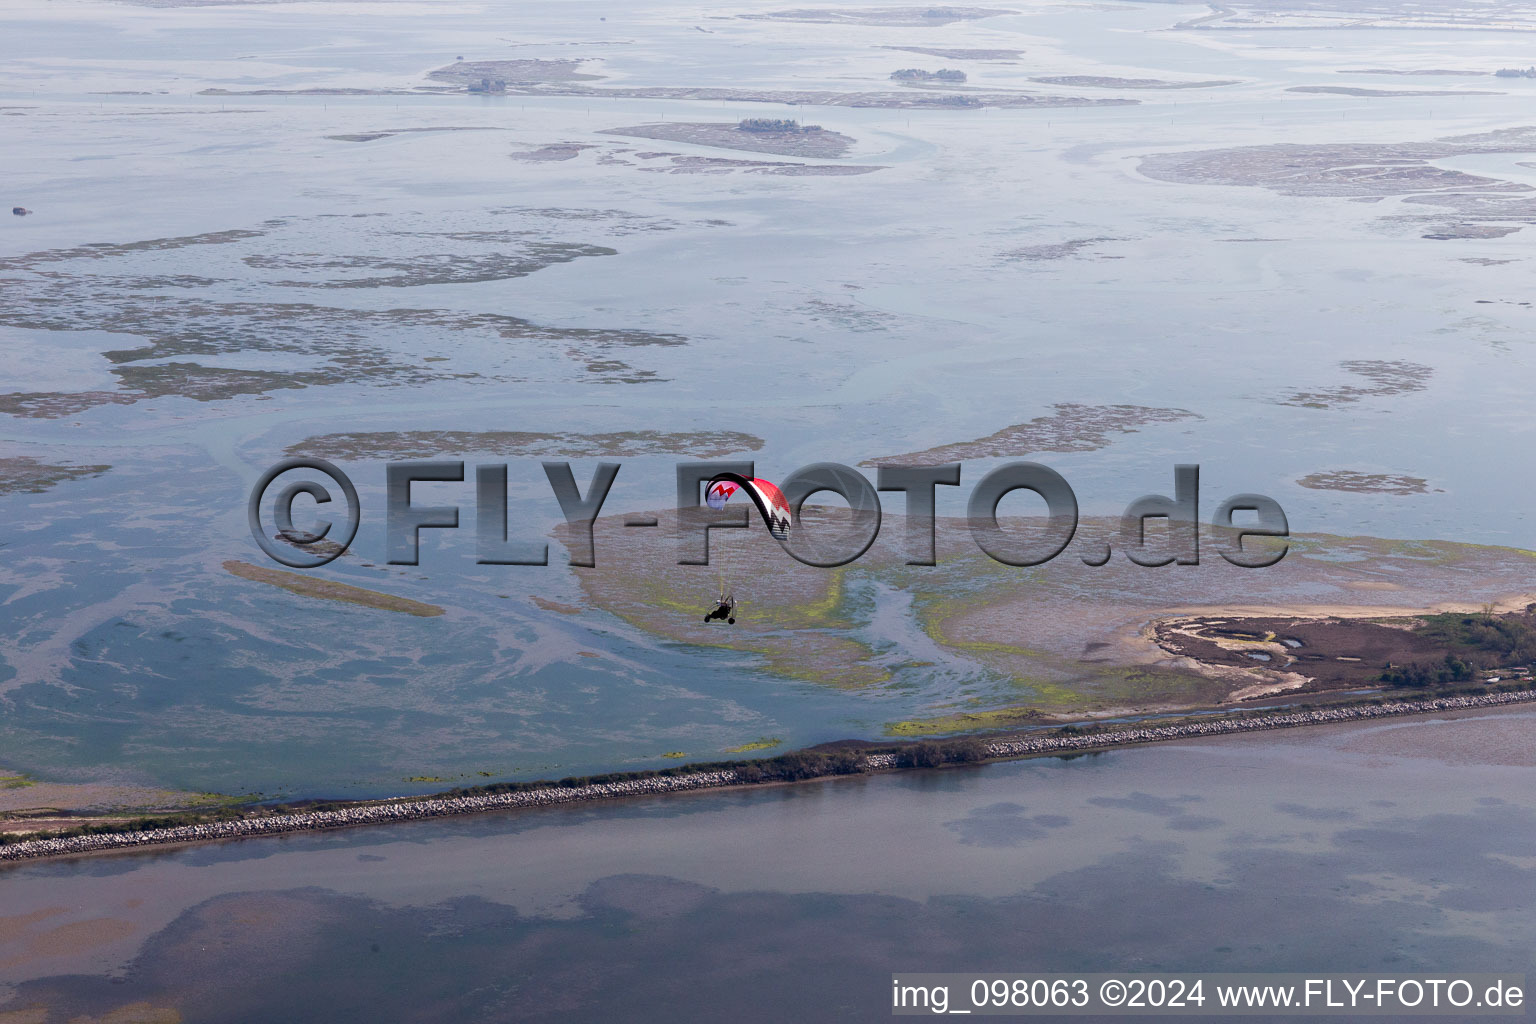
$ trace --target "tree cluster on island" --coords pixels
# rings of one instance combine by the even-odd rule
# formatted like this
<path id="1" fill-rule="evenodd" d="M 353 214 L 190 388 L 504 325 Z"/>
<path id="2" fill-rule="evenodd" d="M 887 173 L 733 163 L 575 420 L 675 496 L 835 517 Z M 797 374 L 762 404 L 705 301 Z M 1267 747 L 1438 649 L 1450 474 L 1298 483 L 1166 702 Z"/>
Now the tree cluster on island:
<path id="1" fill-rule="evenodd" d="M 966 73 L 956 69 L 942 69 L 932 72 L 916 68 L 904 68 L 896 71 L 889 75 L 891 79 L 901 81 L 940 81 L 964 83 L 967 79 Z"/>
<path id="2" fill-rule="evenodd" d="M 1424 625 L 1414 631 L 1446 648 L 1441 660 L 1400 665 L 1389 664 L 1380 677 L 1383 682 L 1396 686 L 1419 687 L 1467 681 L 1480 672 L 1516 667 L 1517 675 L 1529 671 L 1524 667 L 1536 662 L 1536 626 L 1529 607 L 1525 614 L 1497 616 L 1489 608 L 1476 615 L 1449 613 L 1426 616 Z"/>
<path id="3" fill-rule="evenodd" d="M 738 130 L 763 133 L 814 133 L 824 131 L 820 125 L 802 125 L 792 119 L 770 118 L 748 118 L 740 121 L 737 126 Z"/>
<path id="4" fill-rule="evenodd" d="M 1509 78 L 1536 78 L 1536 66 L 1532 66 L 1524 69 L 1514 68 L 1503 68 L 1499 69 L 1495 72 L 1495 76 Z"/>

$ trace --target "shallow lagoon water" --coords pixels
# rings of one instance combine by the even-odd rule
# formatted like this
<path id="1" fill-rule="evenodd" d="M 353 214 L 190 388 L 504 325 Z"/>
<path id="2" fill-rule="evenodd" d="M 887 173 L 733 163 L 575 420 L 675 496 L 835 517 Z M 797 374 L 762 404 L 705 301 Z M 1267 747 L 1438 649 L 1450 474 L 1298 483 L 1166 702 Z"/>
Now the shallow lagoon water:
<path id="1" fill-rule="evenodd" d="M 1149 180 L 1135 170 L 1153 152 L 1289 142 L 1421 141 L 1526 123 L 1528 82 L 1458 77 L 1454 86 L 1506 95 L 1366 99 L 1285 93 L 1298 83 L 1441 88 L 1442 79 L 1337 74 L 1349 68 L 1517 64 L 1518 33 L 1165 31 L 1190 11 L 1165 5 L 1059 6 L 935 29 L 777 24 L 662 3 L 640 16 L 609 5 L 305 5 L 151 8 L 81 1 L 6 15 L 0 74 L 14 201 L 37 211 L 0 224 L 0 257 L 124 245 L 8 270 L 0 330 L 4 451 L 57 464 L 112 464 L 106 476 L 0 498 L 0 763 L 55 779 L 131 781 L 235 793 L 357 795 L 489 778 L 526 778 L 658 765 L 669 750 L 706 758 L 765 735 L 795 746 L 881 730 L 974 698 L 991 707 L 1017 688 L 958 666 L 923 685 L 850 692 L 778 677 L 753 658 L 671 643 L 599 611 L 568 617 L 531 601 L 580 602 L 566 570 L 476 567 L 468 534 L 427 539 L 420 568 L 382 569 L 382 463 L 341 459 L 365 497 L 357 552 L 322 573 L 449 609 L 441 619 L 414 621 L 308 600 L 228 576 L 223 561 L 260 559 L 244 525 L 246 488 L 291 446 L 315 435 L 364 430 L 747 431 L 765 440 L 757 463 L 771 477 L 813 460 L 859 461 L 985 436 L 1072 403 L 1188 410 L 1194 417 L 1111 434 L 1098 450 L 1033 453 L 1070 479 L 1087 513 L 1115 513 L 1136 495 L 1169 490 L 1174 462 L 1200 461 L 1207 498 L 1256 490 L 1280 499 L 1298 531 L 1528 546 L 1534 483 L 1495 456 L 1529 438 L 1528 229 L 1501 239 L 1422 240 L 1432 208 Z M 1212 90 L 1125 90 L 1138 107 L 963 111 L 785 107 L 781 104 L 539 96 L 201 96 L 200 89 L 412 88 L 461 53 L 470 59 L 590 57 L 601 87 L 679 85 L 890 92 L 894 67 L 945 63 L 884 45 L 1022 48 L 1017 64 L 965 63 L 973 85 L 1105 98 L 1119 91 L 1028 85 L 1029 76 L 1083 74 L 1241 80 Z M 657 173 L 606 128 L 791 113 L 858 139 L 849 159 L 886 169 L 849 179 Z M 587 247 L 583 256 L 512 278 L 442 281 L 431 259 L 518 258 L 517 244 L 448 237 L 470 231 L 529 233 L 522 241 Z M 1424 389 L 1310 409 L 1285 405 L 1286 396 L 1359 384 L 1343 362 L 1408 361 L 1431 368 Z M 608 510 L 660 508 L 672 501 L 672 455 L 627 459 Z M 559 517 L 536 462 L 513 462 L 511 516 L 527 536 L 543 536 Z M 1339 470 L 1424 477 L 1426 494 L 1399 496 L 1309 490 L 1297 479 Z M 871 600 L 864 633 L 882 645 L 901 630 L 901 605 Z M 365 259 L 399 260 L 419 282 L 316 288 L 373 275 Z M 1446 165 L 1529 183 L 1514 155 L 1446 160 Z M 535 165 L 510 156 L 563 140 L 598 145 L 571 160 Z M 495 129 L 404 133 L 360 144 L 329 137 L 411 127 Z M 1017 260 L 1010 252 L 1095 239 L 1057 259 Z M 422 500 L 469 504 L 471 486 L 421 488 Z M 170 249 L 135 242 L 260 232 Z M 968 460 L 967 485 L 998 460 Z M 658 142 L 682 155 L 737 155 Z"/>
<path id="2" fill-rule="evenodd" d="M 0 870 L 0 1011 L 48 1007 L 59 1020 L 139 1004 L 198 1020 L 375 1019 L 468 1020 L 884 1019 L 892 971 L 1247 971 L 1536 971 L 1531 843 L 1536 840 L 1536 712 L 1508 709 L 1175 743 L 1084 756 L 557 809 L 83 858 Z"/>

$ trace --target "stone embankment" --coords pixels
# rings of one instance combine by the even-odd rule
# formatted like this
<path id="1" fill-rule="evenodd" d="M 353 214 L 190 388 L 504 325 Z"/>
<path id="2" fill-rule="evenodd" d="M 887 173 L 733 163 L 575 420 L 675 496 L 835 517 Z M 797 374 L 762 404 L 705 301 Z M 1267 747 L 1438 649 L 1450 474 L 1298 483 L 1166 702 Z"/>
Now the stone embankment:
<path id="1" fill-rule="evenodd" d="M 320 811 L 299 812 L 221 822 L 126 832 L 28 840 L 0 847 L 0 862 L 136 847 L 268 835 L 468 814 L 494 809 L 532 807 L 685 791 L 743 784 L 736 770 L 727 769 L 575 786 L 557 786 L 487 795 L 409 800 Z M 1213 717 L 1209 720 L 1068 735 L 998 741 L 986 745 L 987 758 L 1008 758 L 1040 754 L 1067 753 L 1142 743 L 1451 710 L 1490 707 L 1536 701 L 1536 691 L 1517 691 L 1376 704 L 1363 704 L 1242 718 Z M 862 765 L 869 771 L 899 767 L 898 754 L 867 754 Z"/>
<path id="2" fill-rule="evenodd" d="M 1040 753 L 1065 752 L 1174 739 L 1276 729 L 1441 711 L 1497 706 L 1536 701 L 1536 691 L 1509 692 L 1456 696 L 1426 700 L 1354 705 L 1243 718 L 1215 717 L 1207 721 L 1184 722 L 1175 725 L 1134 728 L 1081 735 L 1014 740 L 989 744 L 988 756 L 1001 758 Z"/>

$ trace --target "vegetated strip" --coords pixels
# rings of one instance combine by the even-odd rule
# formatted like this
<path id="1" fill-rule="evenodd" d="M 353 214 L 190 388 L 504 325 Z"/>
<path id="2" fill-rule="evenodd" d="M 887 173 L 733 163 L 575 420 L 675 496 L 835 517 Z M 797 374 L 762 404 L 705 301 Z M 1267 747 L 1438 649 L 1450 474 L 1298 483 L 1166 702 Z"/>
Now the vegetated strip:
<path id="1" fill-rule="evenodd" d="M 773 758 L 735 763 L 727 767 L 705 765 L 668 770 L 596 777 L 602 781 L 568 780 L 561 783 L 506 783 L 455 791 L 456 795 L 343 806 L 322 805 L 316 809 L 201 823 L 153 827 L 154 819 L 137 822 L 139 828 L 128 831 L 94 831 L 51 838 L 11 840 L 0 846 L 0 862 L 136 847 L 256 836 L 443 817 L 506 808 L 531 807 L 723 787 L 799 780 L 872 771 L 1090 751 L 1123 745 L 1461 709 L 1489 707 L 1536 701 L 1536 690 L 1518 690 L 1355 705 L 1096 732 L 1068 726 L 1049 736 L 987 741 L 977 738 L 919 742 L 894 749 L 799 751 Z"/>

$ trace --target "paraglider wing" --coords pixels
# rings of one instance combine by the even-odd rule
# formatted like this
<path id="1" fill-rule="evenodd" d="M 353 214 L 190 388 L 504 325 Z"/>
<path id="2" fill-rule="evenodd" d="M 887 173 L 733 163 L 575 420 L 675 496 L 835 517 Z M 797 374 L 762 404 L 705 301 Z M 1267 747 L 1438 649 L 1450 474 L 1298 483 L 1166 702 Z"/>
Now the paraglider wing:
<path id="1" fill-rule="evenodd" d="M 737 484 L 725 478 L 717 477 L 710 484 L 706 492 L 706 504 L 711 508 L 716 510 L 723 509 L 727 501 L 739 488 Z"/>
<path id="2" fill-rule="evenodd" d="M 706 491 L 706 504 L 713 509 L 723 509 L 730 498 L 739 490 L 747 494 L 756 506 L 771 534 L 781 542 L 786 540 L 791 521 L 791 513 L 787 502 L 779 488 L 770 481 L 758 478 L 751 479 L 732 473 L 723 473 L 712 479 Z"/>

